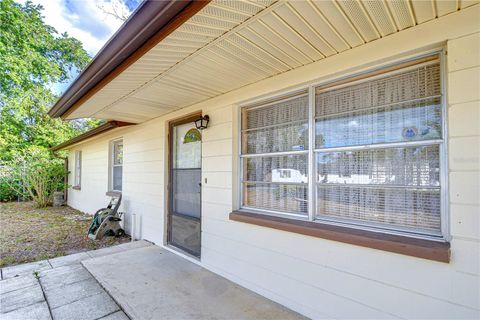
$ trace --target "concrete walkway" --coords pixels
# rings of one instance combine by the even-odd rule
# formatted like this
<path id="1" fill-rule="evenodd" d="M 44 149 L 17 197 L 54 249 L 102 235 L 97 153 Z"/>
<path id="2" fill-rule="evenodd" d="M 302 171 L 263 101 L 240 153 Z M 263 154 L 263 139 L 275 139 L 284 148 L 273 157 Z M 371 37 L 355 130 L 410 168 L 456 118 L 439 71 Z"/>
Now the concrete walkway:
<path id="1" fill-rule="evenodd" d="M 79 253 L 62 257 L 0 269 L 0 320 L 52 319 L 56 320 L 67 319 L 73 319 L 92 320 L 96 319 L 115 320 L 124 320 L 128 318 L 110 296 L 80 262 L 151 245 L 145 240 L 92 251 Z"/>
<path id="2" fill-rule="evenodd" d="M 101 319 L 107 320 L 152 319 L 301 319 L 302 317 L 288 309 L 248 290 L 170 252 L 142 240 L 103 249 L 23 265 L 8 267 L 0 271 L 3 278 L 0 282 L 0 320 L 21 319 L 51 319 L 55 320 L 68 319 L 90 320 Z"/>

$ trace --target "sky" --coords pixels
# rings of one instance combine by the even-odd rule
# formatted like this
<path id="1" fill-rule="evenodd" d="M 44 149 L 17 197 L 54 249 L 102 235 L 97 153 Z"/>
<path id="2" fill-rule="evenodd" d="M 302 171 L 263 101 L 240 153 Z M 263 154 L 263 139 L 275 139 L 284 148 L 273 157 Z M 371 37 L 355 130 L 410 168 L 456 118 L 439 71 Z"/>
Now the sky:
<path id="1" fill-rule="evenodd" d="M 41 4 L 44 9 L 42 12 L 45 22 L 56 29 L 59 34 L 66 32 L 71 36 L 82 42 L 85 49 L 91 57 L 94 57 L 97 53 L 115 32 L 119 29 L 123 22 L 113 16 L 108 14 L 104 10 L 112 11 L 112 3 L 118 7 L 118 10 L 127 15 L 134 11 L 142 0 L 30 0 L 35 4 Z M 69 83 L 63 84 L 55 84 L 53 87 L 54 91 L 61 93 L 68 87 Z M 72 80 L 76 77 L 78 71 L 73 71 Z M 27 0 L 15 0 L 20 3 L 25 3 Z"/>

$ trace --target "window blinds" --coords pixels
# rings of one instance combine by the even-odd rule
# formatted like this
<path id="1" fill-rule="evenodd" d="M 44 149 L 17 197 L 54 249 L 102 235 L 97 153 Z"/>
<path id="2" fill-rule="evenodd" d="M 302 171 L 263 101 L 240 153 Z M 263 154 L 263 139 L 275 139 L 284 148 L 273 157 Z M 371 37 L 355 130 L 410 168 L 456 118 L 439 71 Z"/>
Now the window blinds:
<path id="1" fill-rule="evenodd" d="M 317 197 L 315 218 L 320 219 L 331 219 L 435 235 L 441 235 L 441 211 L 440 154 L 442 131 L 442 122 L 440 64 L 436 61 L 370 79 L 364 79 L 359 83 L 344 84 L 340 86 L 316 90 L 316 139 Z"/>
<path id="2" fill-rule="evenodd" d="M 244 121 L 242 130 L 244 141 L 242 154 L 253 154 L 290 151 L 308 150 L 308 95 L 303 95 L 299 97 L 290 98 L 284 101 L 267 105 L 244 110 Z"/>
<path id="3" fill-rule="evenodd" d="M 320 222 L 330 221 L 364 227 L 437 237 L 442 236 L 442 158 L 444 147 L 442 122 L 443 118 L 441 72 L 439 54 L 424 58 L 318 87 L 310 87 L 308 92 L 242 109 L 241 139 L 241 201 L 243 208 L 260 210 L 273 213 L 294 215 Z M 313 190 L 309 190 L 309 181 L 313 181 Z M 311 92 L 313 97 L 311 105 L 308 97 Z M 309 127 L 310 120 L 314 127 Z"/>
<path id="4" fill-rule="evenodd" d="M 253 208 L 307 216 L 308 152 L 308 97 L 305 93 L 298 96 L 243 110 L 242 135 L 242 168 L 243 206 Z"/>
<path id="5" fill-rule="evenodd" d="M 436 63 L 397 74 L 370 81 L 365 80 L 358 84 L 343 86 L 339 89 L 331 88 L 324 90 L 318 89 L 316 93 L 316 148 L 349 146 L 419 140 L 437 139 L 441 137 L 441 106 L 440 83 L 440 65 Z"/>

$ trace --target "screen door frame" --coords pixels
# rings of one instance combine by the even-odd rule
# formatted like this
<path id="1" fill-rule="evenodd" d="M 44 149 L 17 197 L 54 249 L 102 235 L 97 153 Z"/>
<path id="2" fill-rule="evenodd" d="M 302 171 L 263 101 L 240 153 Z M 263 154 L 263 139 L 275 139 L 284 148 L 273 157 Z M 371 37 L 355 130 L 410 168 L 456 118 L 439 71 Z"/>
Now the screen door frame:
<path id="1" fill-rule="evenodd" d="M 172 220 L 173 206 L 172 199 L 174 190 L 173 189 L 173 174 L 174 158 L 173 160 L 174 152 L 174 135 L 173 133 L 174 127 L 189 123 L 195 123 L 193 122 L 203 116 L 201 110 L 178 119 L 173 120 L 168 123 L 168 172 L 167 195 L 167 228 L 166 245 L 180 251 L 189 256 L 200 260 L 201 256 L 201 243 L 202 221 L 202 198 L 200 193 L 199 209 L 200 213 L 199 221 L 200 225 L 200 235 L 199 239 L 200 251 L 198 255 L 188 249 L 172 243 Z M 200 166 L 202 172 L 202 163 L 201 161 Z M 202 137 L 202 144 L 203 142 L 203 135 Z"/>

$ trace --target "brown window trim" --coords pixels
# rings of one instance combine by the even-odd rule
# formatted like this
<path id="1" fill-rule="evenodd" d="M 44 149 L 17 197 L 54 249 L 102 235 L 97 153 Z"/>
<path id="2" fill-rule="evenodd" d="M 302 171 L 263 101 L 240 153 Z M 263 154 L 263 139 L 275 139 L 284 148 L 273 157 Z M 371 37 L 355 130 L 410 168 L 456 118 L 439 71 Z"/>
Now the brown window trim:
<path id="1" fill-rule="evenodd" d="M 117 191 L 109 190 L 111 191 L 107 191 L 105 195 L 108 196 L 113 197 L 117 197 L 121 195 L 123 193 L 119 191 Z"/>
<path id="2" fill-rule="evenodd" d="M 230 220 L 247 223 L 310 236 L 366 247 L 381 250 L 437 261 L 442 262 L 449 263 L 450 257 L 450 243 L 422 239 L 418 239 L 404 236 L 385 234 L 369 231 L 308 221 L 291 219 L 250 212 L 241 210 L 243 211 L 232 211 L 229 216 Z"/>
<path id="3" fill-rule="evenodd" d="M 72 189 L 77 190 L 81 190 L 81 187 L 79 186 L 72 186 Z"/>

